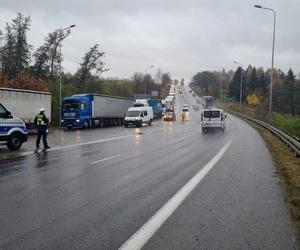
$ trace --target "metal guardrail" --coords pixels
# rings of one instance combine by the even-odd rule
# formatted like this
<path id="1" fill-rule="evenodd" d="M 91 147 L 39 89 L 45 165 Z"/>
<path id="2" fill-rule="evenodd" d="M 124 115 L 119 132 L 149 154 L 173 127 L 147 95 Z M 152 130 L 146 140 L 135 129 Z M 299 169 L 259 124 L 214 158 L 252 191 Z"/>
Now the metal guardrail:
<path id="1" fill-rule="evenodd" d="M 230 112 L 233 114 L 239 116 L 255 123 L 265 128 L 270 131 L 270 132 L 276 136 L 284 143 L 288 146 L 296 153 L 299 158 L 300 156 L 300 143 L 295 139 L 287 134 L 276 128 L 266 123 L 259 120 L 243 114 L 236 112 Z"/>

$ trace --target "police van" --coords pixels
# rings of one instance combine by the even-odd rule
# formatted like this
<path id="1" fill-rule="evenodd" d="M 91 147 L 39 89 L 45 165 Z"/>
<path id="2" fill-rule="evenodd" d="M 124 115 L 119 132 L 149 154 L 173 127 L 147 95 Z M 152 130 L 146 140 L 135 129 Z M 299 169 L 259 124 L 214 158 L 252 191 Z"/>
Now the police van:
<path id="1" fill-rule="evenodd" d="M 6 144 L 8 148 L 12 150 L 17 150 L 21 147 L 23 143 L 27 141 L 28 132 L 25 124 L 22 120 L 15 116 L 13 116 L 0 102 L 0 143 Z"/>

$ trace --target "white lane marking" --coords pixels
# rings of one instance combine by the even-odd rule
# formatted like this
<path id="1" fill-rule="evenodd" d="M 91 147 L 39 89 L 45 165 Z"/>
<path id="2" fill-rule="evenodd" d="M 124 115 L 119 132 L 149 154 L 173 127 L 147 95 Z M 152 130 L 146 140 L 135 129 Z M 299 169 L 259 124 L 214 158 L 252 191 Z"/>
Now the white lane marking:
<path id="1" fill-rule="evenodd" d="M 195 188 L 200 182 L 209 172 L 220 159 L 231 145 L 233 138 L 231 138 L 211 160 L 193 177 L 170 199 L 134 234 L 118 249 L 125 250 L 136 250 L 141 249 L 154 234 L 172 214 L 178 207 Z"/>
<path id="2" fill-rule="evenodd" d="M 120 136 L 107 138 L 103 139 L 96 140 L 94 141 L 84 142 L 76 144 L 67 145 L 63 146 L 59 146 L 51 148 L 45 151 L 55 151 L 63 149 L 76 147 L 81 146 L 94 144 L 102 142 L 106 142 L 121 139 L 126 138 L 132 136 L 132 134 L 130 134 L 128 135 Z M 36 151 L 31 151 L 29 152 L 25 152 L 16 156 L 26 156 L 31 155 L 36 153 Z"/>
<path id="3" fill-rule="evenodd" d="M 90 163 L 92 165 L 105 161 L 116 158 L 120 156 L 120 154 L 116 154 L 118 155 L 109 156 L 111 157 L 104 158 L 100 160 L 95 161 Z"/>

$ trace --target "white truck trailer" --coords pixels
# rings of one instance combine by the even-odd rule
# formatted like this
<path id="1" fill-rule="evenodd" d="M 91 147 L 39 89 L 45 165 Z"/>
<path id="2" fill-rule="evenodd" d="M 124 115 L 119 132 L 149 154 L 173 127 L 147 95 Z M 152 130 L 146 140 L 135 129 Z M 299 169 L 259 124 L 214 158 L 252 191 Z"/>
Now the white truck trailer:
<path id="1" fill-rule="evenodd" d="M 28 128 L 33 127 L 34 119 L 38 113 L 40 108 L 45 108 L 46 112 L 46 116 L 51 120 L 51 96 L 50 92 L 44 92 L 27 90 L 6 88 L 0 88 L 0 101 L 13 115 L 18 117 L 23 120 Z"/>

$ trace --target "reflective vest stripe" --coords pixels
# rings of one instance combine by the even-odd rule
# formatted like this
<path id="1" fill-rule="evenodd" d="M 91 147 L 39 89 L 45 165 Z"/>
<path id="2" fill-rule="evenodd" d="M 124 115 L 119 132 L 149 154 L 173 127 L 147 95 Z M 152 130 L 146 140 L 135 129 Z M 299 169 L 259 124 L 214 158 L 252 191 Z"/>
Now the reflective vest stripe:
<path id="1" fill-rule="evenodd" d="M 38 115 L 37 118 L 37 125 L 46 125 L 45 121 L 44 120 L 44 115 Z"/>

